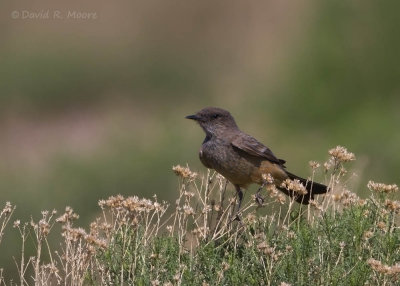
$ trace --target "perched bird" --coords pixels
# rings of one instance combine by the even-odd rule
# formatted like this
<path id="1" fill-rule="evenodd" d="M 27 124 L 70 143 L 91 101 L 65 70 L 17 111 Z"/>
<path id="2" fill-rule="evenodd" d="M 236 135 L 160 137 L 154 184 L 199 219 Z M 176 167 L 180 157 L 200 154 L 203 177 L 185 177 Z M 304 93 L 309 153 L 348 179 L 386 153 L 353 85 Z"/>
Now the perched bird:
<path id="1" fill-rule="evenodd" d="M 200 149 L 199 156 L 203 165 L 218 172 L 231 182 L 235 187 L 239 198 L 238 209 L 239 211 L 243 196 L 242 189 L 253 183 L 261 185 L 256 197 L 260 200 L 259 193 L 262 187 L 266 185 L 266 175 L 270 174 L 276 187 L 285 194 L 294 198 L 294 200 L 302 204 L 309 204 L 316 194 L 322 194 L 328 191 L 327 186 L 299 177 L 287 171 L 285 165 L 285 160 L 277 158 L 270 149 L 258 141 L 253 137 L 241 131 L 230 113 L 224 109 L 213 107 L 207 107 L 192 115 L 186 116 L 186 118 L 196 121 L 202 128 L 206 134 L 205 138 Z M 300 194 L 289 190 L 281 185 L 286 179 L 297 180 L 305 187 L 304 193 Z"/>

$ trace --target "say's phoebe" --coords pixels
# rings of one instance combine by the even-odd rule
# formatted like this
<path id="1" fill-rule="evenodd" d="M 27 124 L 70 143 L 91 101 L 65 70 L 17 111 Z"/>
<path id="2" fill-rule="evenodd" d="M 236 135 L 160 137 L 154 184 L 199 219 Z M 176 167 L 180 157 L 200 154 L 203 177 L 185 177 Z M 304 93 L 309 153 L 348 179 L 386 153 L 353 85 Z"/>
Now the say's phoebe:
<path id="1" fill-rule="evenodd" d="M 205 138 L 200 149 L 199 155 L 200 159 L 204 166 L 215 170 L 231 182 L 235 187 L 239 198 L 238 209 L 239 210 L 243 195 L 241 188 L 245 188 L 250 184 L 255 183 L 263 186 L 266 184 L 265 179 L 265 175 L 270 174 L 274 180 L 273 182 L 279 190 L 292 197 L 298 202 L 302 204 L 308 204 L 315 194 L 322 194 L 328 191 L 327 186 L 299 177 L 287 171 L 285 165 L 285 160 L 279 159 L 274 155 L 270 149 L 258 141 L 253 137 L 241 131 L 238 127 L 234 119 L 228 111 L 214 107 L 207 107 L 193 115 L 186 116 L 186 118 L 194 120 L 202 127 L 206 134 Z M 280 184 L 287 179 L 298 180 L 306 188 L 307 194 L 302 195 L 289 191 Z"/>

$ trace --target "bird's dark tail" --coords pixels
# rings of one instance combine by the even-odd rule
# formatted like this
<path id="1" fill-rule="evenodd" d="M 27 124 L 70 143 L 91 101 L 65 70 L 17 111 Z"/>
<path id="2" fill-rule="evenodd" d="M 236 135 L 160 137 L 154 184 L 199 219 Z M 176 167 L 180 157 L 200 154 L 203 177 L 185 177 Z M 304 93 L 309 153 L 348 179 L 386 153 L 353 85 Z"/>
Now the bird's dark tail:
<path id="1" fill-rule="evenodd" d="M 329 188 L 325 185 L 305 179 L 297 176 L 291 173 L 287 172 L 288 175 L 291 180 L 299 180 L 301 184 L 305 187 L 308 192 L 307 194 L 303 195 L 297 195 L 290 191 L 282 187 L 277 188 L 280 190 L 290 197 L 294 197 L 296 202 L 307 205 L 309 204 L 309 201 L 314 199 L 314 195 L 323 194 L 329 191 Z"/>

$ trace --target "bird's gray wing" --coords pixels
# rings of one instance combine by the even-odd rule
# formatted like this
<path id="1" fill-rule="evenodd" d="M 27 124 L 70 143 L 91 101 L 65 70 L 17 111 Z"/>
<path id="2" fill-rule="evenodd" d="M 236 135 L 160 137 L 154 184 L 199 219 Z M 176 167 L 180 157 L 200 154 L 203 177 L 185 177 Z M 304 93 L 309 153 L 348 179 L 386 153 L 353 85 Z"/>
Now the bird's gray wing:
<path id="1" fill-rule="evenodd" d="M 281 159 L 279 159 L 274 155 L 270 149 L 251 136 L 243 133 L 240 134 L 233 139 L 231 143 L 233 147 L 245 152 L 250 155 L 264 158 L 269 161 L 278 164 L 282 166 L 284 165 L 286 161 Z"/>

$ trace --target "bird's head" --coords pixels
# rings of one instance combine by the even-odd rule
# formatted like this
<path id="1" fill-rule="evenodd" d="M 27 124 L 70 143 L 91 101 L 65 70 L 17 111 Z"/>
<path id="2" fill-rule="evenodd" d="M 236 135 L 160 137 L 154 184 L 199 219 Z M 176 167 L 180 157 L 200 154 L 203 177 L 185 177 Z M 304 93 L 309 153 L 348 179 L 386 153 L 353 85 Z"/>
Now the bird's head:
<path id="1" fill-rule="evenodd" d="M 226 130 L 239 130 L 232 115 L 227 111 L 223 109 L 214 107 L 207 107 L 192 115 L 184 117 L 188 119 L 195 120 L 200 125 L 208 136 L 216 136 L 220 135 L 223 136 Z"/>

